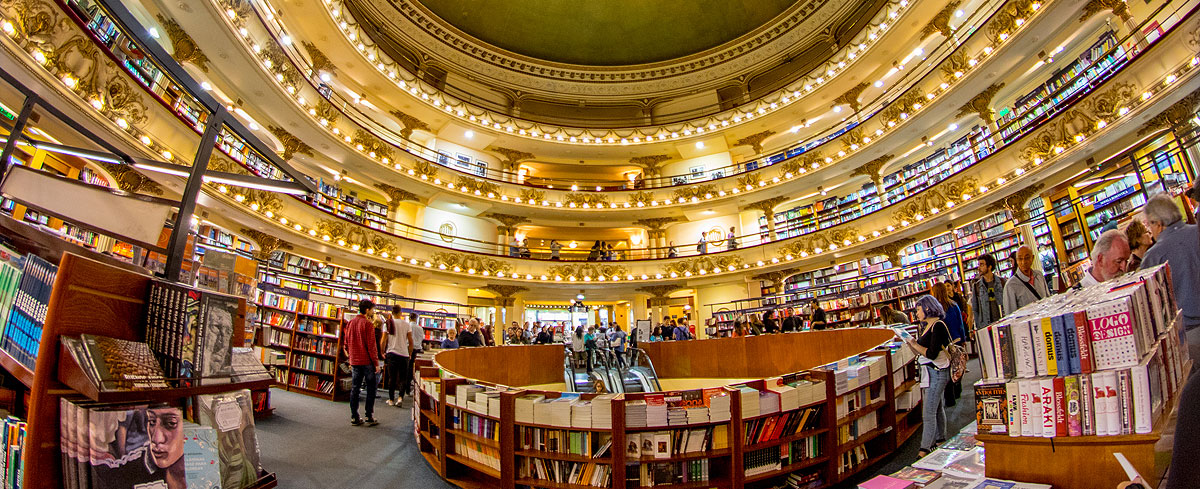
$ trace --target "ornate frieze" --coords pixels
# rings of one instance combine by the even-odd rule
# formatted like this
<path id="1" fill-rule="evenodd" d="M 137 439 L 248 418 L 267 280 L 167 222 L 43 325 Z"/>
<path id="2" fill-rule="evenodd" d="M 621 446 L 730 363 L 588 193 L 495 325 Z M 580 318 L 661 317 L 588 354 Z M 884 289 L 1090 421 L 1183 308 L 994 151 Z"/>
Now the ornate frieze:
<path id="1" fill-rule="evenodd" d="M 762 141 L 777 133 L 772 130 L 767 130 L 741 138 L 734 143 L 734 147 L 747 145 L 751 146 L 755 154 L 759 154 L 763 152 Z"/>
<path id="2" fill-rule="evenodd" d="M 718 191 L 715 184 L 696 185 L 686 186 L 674 189 L 672 193 L 672 198 L 677 201 L 680 199 L 688 200 L 699 199 L 707 199 L 716 195 Z"/>
<path id="3" fill-rule="evenodd" d="M 714 256 L 702 256 L 675 261 L 664 265 L 662 269 L 664 274 L 675 276 L 705 275 L 711 273 L 718 273 L 738 270 L 742 264 L 742 260 L 739 256 L 722 254 Z"/>
<path id="4" fill-rule="evenodd" d="M 982 92 L 976 95 L 959 109 L 956 117 L 962 117 L 971 114 L 976 114 L 988 124 L 994 123 L 994 112 L 991 108 L 993 97 L 1006 85 L 1002 82 L 991 85 Z"/>
<path id="5" fill-rule="evenodd" d="M 595 278 L 604 277 L 609 279 L 615 277 L 624 277 L 629 274 L 629 269 L 625 266 L 619 265 L 607 264 L 600 262 L 579 262 L 568 264 L 558 265 L 547 267 L 546 274 L 549 278 L 555 279 L 560 278 L 566 280 L 583 280 L 586 278 Z"/>
<path id="6" fill-rule="evenodd" d="M 1028 220 L 1029 216 L 1027 205 L 1028 201 L 1037 196 L 1044 186 L 1042 183 L 1037 183 L 1023 188 L 1004 198 L 990 204 L 986 209 L 989 211 L 1006 211 L 1010 212 L 1014 220 L 1020 222 Z"/>
<path id="7" fill-rule="evenodd" d="M 334 242 L 341 246 L 346 246 L 355 251 L 360 251 L 370 254 L 378 254 L 382 256 L 397 255 L 397 248 L 391 240 L 362 226 L 347 221 L 323 219 L 318 221 L 315 230 L 317 234 L 322 240 Z"/>
<path id="8" fill-rule="evenodd" d="M 413 116 L 398 110 L 393 110 L 388 113 L 396 118 L 404 126 L 400 133 L 401 137 L 408 140 L 414 130 L 422 130 L 428 132 L 433 132 L 429 125 Z"/>
<path id="9" fill-rule="evenodd" d="M 240 232 L 251 239 L 258 245 L 258 249 L 254 251 L 254 258 L 261 260 L 265 260 L 269 259 L 272 253 L 278 250 L 292 250 L 293 246 L 289 243 L 273 235 L 252 229 L 242 228 Z"/>
<path id="10" fill-rule="evenodd" d="M 163 26 L 171 42 L 174 59 L 180 63 L 191 63 L 205 73 L 209 73 L 208 59 L 198 45 L 177 22 L 158 13 L 157 19 Z"/>
<path id="11" fill-rule="evenodd" d="M 421 177 L 430 180 L 436 179 L 438 175 L 438 170 L 434 164 L 422 159 L 417 159 L 412 169 L 414 176 Z"/>
<path id="12" fill-rule="evenodd" d="M 1196 112 L 1197 106 L 1200 105 L 1200 88 L 1187 95 L 1169 107 L 1161 113 L 1150 119 L 1145 122 L 1138 132 L 1139 136 L 1180 124 L 1194 117 Z"/>
<path id="13" fill-rule="evenodd" d="M 463 191 L 478 194 L 476 195 L 496 194 L 500 191 L 498 185 L 492 182 L 460 175 L 457 179 L 456 183 L 456 187 Z"/>
<path id="14" fill-rule="evenodd" d="M 500 154 L 505 157 L 500 164 L 505 171 L 516 172 L 521 162 L 534 159 L 536 156 L 531 153 L 503 147 L 489 147 L 488 150 Z"/>
<path id="15" fill-rule="evenodd" d="M 448 269 L 458 271 L 467 271 L 474 270 L 478 273 L 489 275 L 494 275 L 498 273 L 509 273 L 512 269 L 512 265 L 500 260 L 478 255 L 450 252 L 436 252 L 431 257 L 432 264 L 440 269 Z"/>
<path id="16" fill-rule="evenodd" d="M 859 100 L 859 98 L 864 90 L 870 86 L 867 82 L 862 82 L 833 100 L 834 105 L 848 105 L 852 108 L 853 112 L 858 112 L 861 107 Z M 761 149 L 757 151 L 761 153 Z"/>
<path id="17" fill-rule="evenodd" d="M 839 227 L 819 232 L 807 234 L 790 240 L 776 252 L 777 257 L 784 259 L 800 258 L 845 246 L 849 246 L 859 241 L 862 236 L 856 227 Z"/>
<path id="18" fill-rule="evenodd" d="M 120 190 L 131 193 L 150 193 L 156 195 L 163 195 L 164 192 L 161 186 L 157 183 L 133 169 L 133 167 L 122 164 L 113 164 L 105 162 L 97 162 L 106 172 L 113 176 L 117 185 Z"/>
<path id="19" fill-rule="evenodd" d="M 303 41 L 302 45 L 311 60 L 312 68 L 313 72 L 325 72 L 332 76 L 336 73 L 336 68 L 332 61 L 318 48 L 309 41 Z"/>
<path id="20" fill-rule="evenodd" d="M 522 201 L 534 203 L 545 201 L 546 192 L 539 190 L 526 188 L 521 190 L 519 196 Z"/>
<path id="21" fill-rule="evenodd" d="M 669 155 L 663 154 L 658 155 L 650 155 L 631 158 L 629 162 L 641 168 L 646 177 L 656 177 L 660 175 L 660 168 L 663 163 L 671 159 Z"/>
<path id="22" fill-rule="evenodd" d="M 976 194 L 978 187 L 978 180 L 973 176 L 964 176 L 938 183 L 915 195 L 893 204 L 894 208 L 891 219 L 895 224 L 906 226 L 923 220 L 947 208 L 949 203 L 964 201 L 964 195 Z"/>
<path id="23" fill-rule="evenodd" d="M 1083 22 L 1095 15 L 1104 11 L 1110 11 L 1122 20 L 1127 22 L 1132 20 L 1132 16 L 1128 5 L 1125 0 L 1088 0 L 1084 6 L 1084 13 L 1079 17 L 1079 22 Z"/>
<path id="24" fill-rule="evenodd" d="M 388 204 L 390 210 L 394 212 L 401 202 L 408 201 L 420 202 L 420 198 L 415 194 L 409 191 L 391 185 L 378 183 L 373 186 L 382 192 L 389 200 Z"/>
<path id="25" fill-rule="evenodd" d="M 302 140 L 281 127 L 272 125 L 267 128 L 279 141 L 282 145 L 283 149 L 280 153 L 281 158 L 286 162 L 290 160 L 295 154 L 303 154 L 309 156 L 314 156 L 313 148 Z"/>
<path id="26" fill-rule="evenodd" d="M 949 3 L 932 18 L 924 27 L 922 33 L 922 39 L 936 33 L 941 33 L 944 37 L 949 38 L 953 34 L 953 30 L 949 24 L 955 12 L 961 4 L 960 0 L 955 0 Z"/>
<path id="27" fill-rule="evenodd" d="M 352 142 L 357 150 L 364 152 L 373 158 L 385 158 L 389 160 L 393 157 L 393 147 L 380 139 L 373 134 L 363 129 L 356 129 Z"/>
<path id="28" fill-rule="evenodd" d="M 737 186 L 740 188 L 745 188 L 749 191 L 752 187 L 756 187 L 763 181 L 760 172 L 750 172 L 742 175 L 737 178 Z"/>
<path id="29" fill-rule="evenodd" d="M 603 204 L 607 205 L 609 200 L 609 195 L 601 193 L 585 192 L 568 193 L 564 196 L 563 200 L 568 206 L 573 205 L 581 207 L 585 206 L 592 207 L 598 204 Z"/>
<path id="30" fill-rule="evenodd" d="M 650 205 L 650 202 L 656 200 L 653 193 L 643 191 L 639 191 L 630 195 L 628 201 L 632 206 L 636 206 L 640 203 L 643 206 Z"/>

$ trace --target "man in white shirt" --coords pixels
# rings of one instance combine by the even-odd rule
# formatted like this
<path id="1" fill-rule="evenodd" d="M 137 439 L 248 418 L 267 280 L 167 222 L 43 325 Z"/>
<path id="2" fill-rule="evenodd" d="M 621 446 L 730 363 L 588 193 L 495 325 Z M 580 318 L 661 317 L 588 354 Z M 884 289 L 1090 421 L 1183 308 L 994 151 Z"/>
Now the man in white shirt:
<path id="1" fill-rule="evenodd" d="M 1110 280 L 1124 273 L 1131 253 L 1129 243 L 1124 233 L 1118 230 L 1111 230 L 1103 232 L 1096 242 L 1091 254 L 1091 269 L 1083 275 L 1079 283 L 1079 287 L 1086 287 Z"/>
<path id="2" fill-rule="evenodd" d="M 424 329 L 418 320 L 418 315 L 414 312 L 408 314 L 408 319 L 411 326 L 413 353 L 410 359 L 410 363 L 407 369 L 411 381 L 407 384 L 403 386 L 403 393 L 407 396 L 410 386 L 414 386 L 418 377 L 415 368 L 415 362 L 423 351 L 423 343 L 426 337 Z"/>
<path id="3" fill-rule="evenodd" d="M 411 359 L 413 355 L 413 343 L 412 326 L 410 322 L 404 319 L 399 305 L 394 304 L 383 339 L 386 346 L 384 350 L 386 354 L 385 359 L 386 370 L 385 382 L 389 394 L 388 405 L 400 407 L 406 388 L 410 380 Z M 400 397 L 396 396 L 396 390 L 400 390 Z"/>
<path id="4" fill-rule="evenodd" d="M 1003 294 L 1003 310 L 1005 314 L 1010 314 L 1027 305 L 1048 297 L 1049 291 L 1044 278 L 1040 273 L 1036 273 L 1032 267 L 1034 258 L 1034 253 L 1028 245 L 1023 245 L 1016 251 L 1016 266 L 1012 275 L 1005 284 Z"/>

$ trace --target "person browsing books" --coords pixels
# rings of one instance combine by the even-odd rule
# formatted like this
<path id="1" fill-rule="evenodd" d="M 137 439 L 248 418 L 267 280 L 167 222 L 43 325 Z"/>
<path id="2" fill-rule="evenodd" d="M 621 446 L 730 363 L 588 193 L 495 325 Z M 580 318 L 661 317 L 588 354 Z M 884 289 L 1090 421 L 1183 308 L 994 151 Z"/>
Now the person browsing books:
<path id="1" fill-rule="evenodd" d="M 917 338 L 904 334 L 903 341 L 921 357 L 918 361 L 925 366 L 925 375 L 929 378 L 928 387 L 924 389 L 922 403 L 923 425 L 919 457 L 924 457 L 939 443 L 946 438 L 946 422 L 944 404 L 944 392 L 950 380 L 950 364 L 949 353 L 944 350 L 950 343 L 950 330 L 942 320 L 946 313 L 939 301 L 931 295 L 924 295 L 917 299 L 915 314 L 920 325 Z"/>
<path id="2" fill-rule="evenodd" d="M 485 344 L 480 328 L 478 319 L 472 317 L 467 323 L 466 329 L 458 334 L 458 342 L 460 347 L 483 347 Z"/>
<path id="3" fill-rule="evenodd" d="M 1197 225 L 1189 225 L 1184 222 L 1182 213 L 1170 194 L 1160 193 L 1149 198 L 1143 210 L 1148 227 L 1156 242 L 1146 253 L 1141 264 L 1142 270 L 1168 262 L 1177 305 L 1182 309 L 1185 337 L 1192 359 L 1200 358 L 1200 291 L 1200 236 Z"/>
<path id="4" fill-rule="evenodd" d="M 958 306 L 951 298 L 949 284 L 945 283 L 935 283 L 931 290 L 932 294 L 943 308 L 944 312 L 943 322 L 948 326 L 951 342 L 962 345 L 966 338 L 965 328 L 962 319 L 962 313 Z M 950 382 L 945 392 L 945 407 L 955 406 L 962 390 L 961 379 L 957 382 Z"/>
<path id="5" fill-rule="evenodd" d="M 1003 291 L 1003 309 L 1007 315 L 1027 305 L 1041 300 L 1049 296 L 1048 288 L 1044 278 L 1040 273 L 1036 273 L 1032 267 L 1034 260 L 1034 253 L 1028 245 L 1022 245 L 1015 254 L 1016 267 L 1012 275 L 1005 284 Z"/>
<path id="6" fill-rule="evenodd" d="M 991 254 L 983 254 L 978 259 L 978 276 L 971 284 L 970 306 L 973 316 L 974 328 L 983 328 L 1000 319 L 1003 315 L 1001 305 L 1004 285 L 1000 279 L 995 273 L 997 261 Z"/>
<path id="7" fill-rule="evenodd" d="M 367 426 L 374 426 L 378 424 L 373 415 L 374 404 L 378 382 L 377 376 L 381 369 L 373 321 L 375 303 L 369 300 L 363 300 L 358 303 L 359 314 L 348 322 L 344 332 L 345 351 L 352 369 L 352 384 L 350 396 L 351 424 L 355 426 L 364 425 L 364 420 L 359 417 L 360 390 L 365 384 L 366 389 L 365 413 Z"/>
<path id="8" fill-rule="evenodd" d="M 400 407 L 407 386 L 410 380 L 410 360 L 413 354 L 413 340 L 411 323 L 404 316 L 399 305 L 393 305 L 391 315 L 387 320 L 384 338 L 385 352 L 385 384 L 388 390 L 388 398 L 385 402 L 392 406 Z M 400 397 L 396 396 L 396 390 L 400 390 Z"/>
<path id="9" fill-rule="evenodd" d="M 441 347 L 444 349 L 456 349 L 460 346 L 457 340 L 457 332 L 453 329 L 449 329 L 447 332 L 447 336 L 442 340 Z"/>
<path id="10" fill-rule="evenodd" d="M 812 311 L 810 319 L 810 330 L 823 330 L 827 328 L 826 313 L 822 308 L 819 301 L 815 298 L 811 301 L 811 307 Z"/>
<path id="11" fill-rule="evenodd" d="M 1095 242 L 1091 255 L 1091 267 L 1089 271 L 1084 273 L 1078 285 L 1084 287 L 1093 285 L 1110 280 L 1124 273 L 1131 253 L 1130 246 L 1124 233 L 1115 229 L 1103 232 Z"/>
<path id="12" fill-rule="evenodd" d="M 879 309 L 879 316 L 885 325 L 888 324 L 910 324 L 910 319 L 904 312 L 893 309 L 891 305 L 885 304 Z"/>

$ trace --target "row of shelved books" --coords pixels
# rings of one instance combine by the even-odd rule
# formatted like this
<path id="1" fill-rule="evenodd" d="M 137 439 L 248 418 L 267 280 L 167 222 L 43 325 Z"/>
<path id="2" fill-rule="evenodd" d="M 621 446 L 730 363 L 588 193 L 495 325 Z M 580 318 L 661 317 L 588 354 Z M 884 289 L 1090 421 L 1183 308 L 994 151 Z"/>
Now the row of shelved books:
<path id="1" fill-rule="evenodd" d="M 284 329 L 292 329 L 296 318 L 295 314 L 286 314 L 281 311 L 266 309 L 260 310 L 258 322 Z"/>
<path id="2" fill-rule="evenodd" d="M 842 444 L 857 440 L 861 437 L 879 428 L 880 411 L 876 411 L 838 426 L 838 443 Z"/>
<path id="3" fill-rule="evenodd" d="M 835 400 L 837 418 L 841 419 L 861 411 L 876 403 L 883 401 L 885 397 L 883 384 L 879 384 L 869 389 L 865 389 L 838 396 Z"/>
<path id="4" fill-rule="evenodd" d="M 261 305 L 295 313 L 332 319 L 339 319 L 340 308 L 334 304 L 292 297 L 261 289 L 257 289 L 256 303 Z"/>
<path id="5" fill-rule="evenodd" d="M 611 465 L 587 462 L 576 462 L 526 457 L 515 465 L 517 479 L 537 479 L 556 483 L 586 485 L 600 487 L 606 487 L 610 485 L 612 474 Z"/>
<path id="6" fill-rule="evenodd" d="M 180 379 L 181 385 L 203 384 L 229 382 L 228 378 L 231 374 L 230 353 L 241 301 L 236 297 L 215 292 L 203 291 L 170 282 L 156 280 L 151 282 L 148 293 L 145 323 L 147 343 L 169 378 Z"/>
<path id="7" fill-rule="evenodd" d="M 643 458 L 669 458 L 677 456 L 724 450 L 729 448 L 729 430 L 728 425 L 717 425 L 709 428 L 693 429 L 684 429 L 665 431 L 633 433 L 626 433 L 626 458 L 632 460 Z"/>
<path id="8" fill-rule="evenodd" d="M 335 382 L 327 377 L 323 378 L 316 375 L 307 374 L 296 372 L 289 372 L 285 383 L 291 386 L 332 395 L 335 386 Z M 277 376 L 282 374 L 282 370 Z"/>
<path id="9" fill-rule="evenodd" d="M 1107 282 L 1053 296 L 1026 306 L 980 331 L 981 358 L 986 379 L 1030 378 L 1040 376 L 1063 376 L 1138 365 L 1156 346 L 1160 337 L 1173 326 L 1178 310 L 1166 264 L 1151 269 L 1141 270 Z"/>
<path id="10" fill-rule="evenodd" d="M 499 428 L 499 424 L 496 420 L 484 417 L 474 413 L 457 409 L 450 409 L 449 413 L 451 416 L 451 428 L 463 431 L 479 437 L 498 441 L 500 437 Z"/>
<path id="11" fill-rule="evenodd" d="M 333 375 L 335 371 L 336 363 L 328 359 L 321 358 L 295 353 L 294 352 L 290 366 L 328 375 Z"/>
<path id="12" fill-rule="evenodd" d="M 1106 436 L 1150 433 L 1166 407 L 1170 387 L 1161 366 L 1161 357 L 1156 351 L 1145 363 L 1129 368 L 1060 377 L 1045 377 L 994 383 L 980 383 L 976 385 L 977 417 L 980 429 L 992 433 L 1006 433 L 1012 436 L 1051 437 L 1074 436 Z"/>
<path id="13" fill-rule="evenodd" d="M 446 396 L 447 404 L 480 415 L 500 418 L 500 390 L 475 384 L 461 384 L 456 387 L 453 396 L 448 392 Z"/>
<path id="14" fill-rule="evenodd" d="M 612 434 L 588 431 L 577 431 L 516 426 L 516 446 L 521 450 L 537 451 L 585 456 L 600 458 L 610 449 L 612 442 Z M 489 438 L 492 436 L 480 435 Z"/>
<path id="15" fill-rule="evenodd" d="M 33 370 L 35 364 L 52 288 L 57 272 L 57 266 L 35 255 L 20 256 L 5 247 L 0 252 L 0 311 L 8 316 L 0 325 L 0 347 L 18 362 Z"/>
<path id="16" fill-rule="evenodd" d="M 743 468 L 746 476 L 752 476 L 769 472 L 780 470 L 787 466 L 803 462 L 820 456 L 820 441 L 819 436 L 811 436 L 784 444 L 754 450 L 743 453 Z"/>
<path id="17" fill-rule="evenodd" d="M 222 394 L 197 396 L 195 402 L 186 408 L 164 403 L 134 404 L 104 404 L 81 399 L 62 398 L 60 404 L 60 439 L 63 488 L 71 489 L 126 487 L 168 487 L 168 477 L 182 476 L 188 487 L 217 487 L 238 489 L 255 485 L 261 471 L 251 395 L 249 391 L 244 390 Z M 156 446 L 165 439 L 165 446 Z"/>
<path id="18" fill-rule="evenodd" d="M 467 458 L 472 461 L 493 469 L 497 471 L 501 471 L 500 456 L 499 449 L 480 442 L 459 437 L 455 437 L 454 449 L 453 453 Z"/>
<path id="19" fill-rule="evenodd" d="M 0 475 L 0 487 L 7 489 L 19 488 L 24 474 L 23 452 L 27 426 L 26 422 L 15 417 L 9 416 L 3 422 L 0 433 L 0 444 L 3 448 L 3 457 L 0 461 L 2 468 L 2 475 Z"/>
<path id="20" fill-rule="evenodd" d="M 800 410 L 788 412 L 783 414 L 756 419 L 745 422 L 744 445 L 754 445 L 792 436 L 802 432 L 817 429 L 821 423 L 822 406 L 818 405 Z"/>
<path id="21" fill-rule="evenodd" d="M 973 422 L 920 460 L 889 475 L 879 475 L 858 485 L 859 489 L 1049 489 L 1049 485 L 1004 480 L 984 477 L 985 465 L 984 447 L 975 438 L 976 426 Z"/>
<path id="22" fill-rule="evenodd" d="M 832 371 L 834 376 L 835 392 L 840 395 L 876 381 L 888 375 L 886 359 L 882 356 L 874 355 L 855 355 L 842 360 L 834 364 L 827 365 L 825 368 Z"/>
<path id="23" fill-rule="evenodd" d="M 637 469 L 632 473 L 637 474 L 637 482 L 640 487 L 650 487 L 664 485 L 673 485 L 706 482 L 710 480 L 710 459 L 699 459 L 676 462 L 662 462 L 646 463 L 633 466 L 627 466 L 627 473 L 633 469 Z"/>
<path id="24" fill-rule="evenodd" d="M 631 428 L 692 425 L 714 422 L 725 422 L 731 420 L 731 395 L 721 387 L 704 389 L 647 394 L 640 399 L 630 399 L 625 402 L 626 427 Z"/>
<path id="25" fill-rule="evenodd" d="M 826 397 L 826 390 L 824 381 L 809 379 L 797 379 L 784 383 L 782 378 L 766 379 L 763 389 L 759 390 L 747 385 L 737 386 L 737 393 L 740 397 L 742 413 L 742 419 L 796 410 L 803 406 L 824 401 Z"/>
<path id="26" fill-rule="evenodd" d="M 328 339 L 318 338 L 308 336 L 306 337 L 298 337 L 294 344 L 291 344 L 291 347 L 299 351 L 304 351 L 333 356 L 337 354 L 337 345 L 336 341 Z M 278 331 L 278 333 L 288 334 L 286 332 Z"/>
<path id="27" fill-rule="evenodd" d="M 320 319 L 304 318 L 300 318 L 295 325 L 295 331 L 315 335 L 331 337 L 335 337 L 339 335 L 339 328 L 337 323 L 332 323 L 328 321 Z"/>
<path id="28" fill-rule="evenodd" d="M 837 466 L 837 474 L 844 474 L 852 472 L 858 469 L 860 465 L 865 463 L 872 457 L 871 453 L 878 449 L 868 449 L 866 445 L 858 445 L 852 449 L 840 454 Z"/>

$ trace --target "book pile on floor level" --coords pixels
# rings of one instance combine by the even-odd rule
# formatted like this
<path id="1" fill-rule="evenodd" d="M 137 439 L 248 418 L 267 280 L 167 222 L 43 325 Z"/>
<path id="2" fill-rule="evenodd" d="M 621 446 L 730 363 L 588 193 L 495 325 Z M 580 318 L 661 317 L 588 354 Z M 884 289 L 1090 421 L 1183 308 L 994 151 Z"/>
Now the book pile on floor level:
<path id="1" fill-rule="evenodd" d="M 1171 395 L 1182 387 L 1187 353 L 1179 344 L 1179 318 L 1166 265 L 1130 274 L 1109 282 L 1055 296 L 1030 305 L 979 331 L 985 378 L 975 386 L 977 399 L 986 409 L 979 428 L 987 433 L 1037 437 L 1149 434 L 1163 421 Z"/>
<path id="2" fill-rule="evenodd" d="M 1051 489 L 1050 485 L 1021 482 L 984 477 L 985 462 L 984 449 L 981 443 L 976 440 L 977 423 L 971 423 L 955 436 L 940 445 L 937 449 L 916 462 L 890 475 L 879 475 L 858 485 L 858 489 L 913 489 L 917 488 L 934 489 Z"/>

